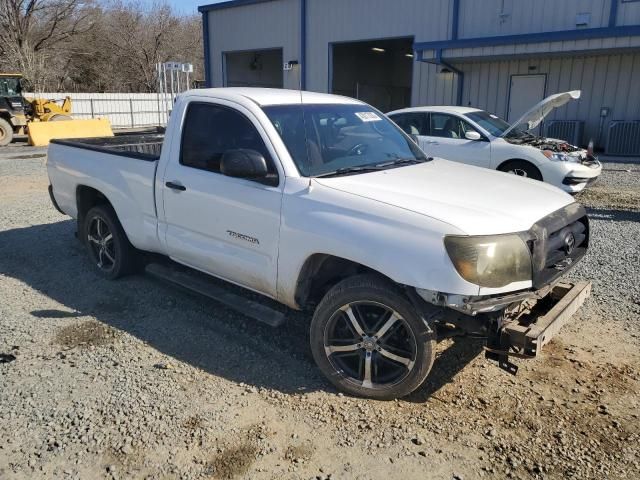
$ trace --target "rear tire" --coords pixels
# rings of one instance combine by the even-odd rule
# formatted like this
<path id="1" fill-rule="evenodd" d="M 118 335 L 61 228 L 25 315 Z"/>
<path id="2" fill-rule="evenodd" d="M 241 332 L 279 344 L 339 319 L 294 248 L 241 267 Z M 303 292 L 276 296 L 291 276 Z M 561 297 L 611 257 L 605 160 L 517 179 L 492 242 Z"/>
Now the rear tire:
<path id="1" fill-rule="evenodd" d="M 504 172 L 536 180 L 541 181 L 543 180 L 542 175 L 538 168 L 534 165 L 529 162 L 522 160 L 512 160 L 506 162 L 499 167 L 498 170 Z"/>
<path id="2" fill-rule="evenodd" d="M 13 129 L 11 125 L 4 119 L 0 117 L 0 146 L 5 146 L 11 143 L 13 139 Z"/>
<path id="3" fill-rule="evenodd" d="M 368 274 L 351 277 L 334 286 L 321 301 L 314 314 L 310 331 L 311 349 L 317 365 L 330 382 L 340 390 L 349 394 L 381 400 L 395 399 L 409 394 L 421 385 L 429 373 L 434 361 L 436 339 L 434 330 L 426 326 L 411 303 L 395 284 L 379 276 Z"/>
<path id="4" fill-rule="evenodd" d="M 138 266 L 138 255 L 136 250 L 129 241 L 119 221 L 115 212 L 110 206 L 100 205 L 89 210 L 84 218 L 81 238 L 86 245 L 90 259 L 97 273 L 106 279 L 113 280 L 133 272 Z"/>

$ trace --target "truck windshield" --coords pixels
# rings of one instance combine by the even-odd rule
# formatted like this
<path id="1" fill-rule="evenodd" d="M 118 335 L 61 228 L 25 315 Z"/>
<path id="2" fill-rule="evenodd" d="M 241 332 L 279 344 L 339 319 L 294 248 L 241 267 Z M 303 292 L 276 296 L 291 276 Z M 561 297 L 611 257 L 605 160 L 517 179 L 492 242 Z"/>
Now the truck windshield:
<path id="1" fill-rule="evenodd" d="M 337 104 L 316 104 L 312 105 L 283 105 L 264 107 L 263 109 L 279 133 L 298 169 L 303 176 L 318 176 L 334 174 L 364 172 L 370 170 L 426 161 L 427 157 L 410 138 L 383 115 L 365 105 Z"/>
<path id="2" fill-rule="evenodd" d="M 19 78 L 6 78 L 0 77 L 0 96 L 15 96 L 19 95 L 21 91 Z"/>
<path id="3" fill-rule="evenodd" d="M 497 116 L 484 111 L 479 110 L 468 113 L 464 115 L 479 125 L 492 135 L 498 137 L 502 136 L 503 134 L 510 126 L 509 124 Z M 509 132 L 509 136 L 517 137 L 525 133 L 516 128 Z"/>

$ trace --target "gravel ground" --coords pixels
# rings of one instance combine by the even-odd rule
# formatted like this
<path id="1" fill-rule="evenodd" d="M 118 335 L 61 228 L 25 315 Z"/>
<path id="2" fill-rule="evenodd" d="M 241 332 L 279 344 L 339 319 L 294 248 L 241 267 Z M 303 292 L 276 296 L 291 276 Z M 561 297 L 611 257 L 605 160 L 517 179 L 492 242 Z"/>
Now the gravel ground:
<path id="1" fill-rule="evenodd" d="M 640 165 L 611 162 L 593 191 L 577 197 L 590 209 L 593 233 L 592 249 L 572 276 L 594 280 L 593 296 L 537 360 L 519 361 L 518 376 L 509 376 L 484 359 L 479 341 L 460 339 L 442 341 L 434 368 L 426 384 L 409 398 L 389 403 L 350 398 L 334 391 L 315 369 L 307 344 L 308 314 L 293 314 L 284 328 L 272 329 L 244 318 L 214 302 L 178 291 L 141 275 L 109 283 L 91 272 L 83 249 L 74 238 L 74 223 L 52 209 L 46 191 L 47 182 L 42 150 L 14 146 L 0 154 L 0 427 L 0 479 L 175 478 L 330 479 L 575 478 L 640 478 L 640 352 L 640 253 L 638 242 L 640 235 Z"/>

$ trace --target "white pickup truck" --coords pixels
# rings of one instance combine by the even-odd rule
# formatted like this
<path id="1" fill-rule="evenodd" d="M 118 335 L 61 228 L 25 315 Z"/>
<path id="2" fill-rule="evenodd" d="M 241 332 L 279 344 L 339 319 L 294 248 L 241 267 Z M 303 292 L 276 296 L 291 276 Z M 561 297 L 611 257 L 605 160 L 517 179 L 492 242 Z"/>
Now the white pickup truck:
<path id="1" fill-rule="evenodd" d="M 311 349 L 318 366 L 334 385 L 349 393 L 383 400 L 409 394 L 423 382 L 433 365 L 436 340 L 455 334 L 477 334 L 487 338 L 487 354 L 513 373 L 517 369 L 508 357 L 533 357 L 589 295 L 590 283 L 562 283 L 561 276 L 585 255 L 589 241 L 589 224 L 585 211 L 570 195 L 543 183 L 426 156 L 406 133 L 376 110 L 360 101 L 326 94 L 281 90 L 228 88 L 185 92 L 176 102 L 165 134 L 51 142 L 47 163 L 52 201 L 58 210 L 77 219 L 79 235 L 97 272 L 110 280 L 131 272 L 147 258 L 146 271 L 214 298 L 253 317 L 274 325 L 281 324 L 287 309 L 315 309 L 310 328 Z M 219 278 L 262 295 L 241 295 Z"/>

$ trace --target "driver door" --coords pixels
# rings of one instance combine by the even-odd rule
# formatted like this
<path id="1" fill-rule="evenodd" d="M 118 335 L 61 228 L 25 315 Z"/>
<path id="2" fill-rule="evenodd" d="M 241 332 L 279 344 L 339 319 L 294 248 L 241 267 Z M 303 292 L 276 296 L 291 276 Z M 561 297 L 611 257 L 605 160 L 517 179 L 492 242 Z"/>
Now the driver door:
<path id="1" fill-rule="evenodd" d="M 251 120 L 251 113 L 233 105 L 202 100 L 188 103 L 183 123 L 181 142 L 172 142 L 170 161 L 167 165 L 160 185 L 164 211 L 166 249 L 170 257 L 183 264 L 271 296 L 276 297 L 277 264 L 283 177 L 276 167 L 275 154 L 259 124 Z M 265 156 L 270 172 L 269 179 L 260 181 L 226 176 L 220 173 L 220 161 L 226 150 L 242 148 L 254 150 Z"/>
<path id="2" fill-rule="evenodd" d="M 491 168 L 491 144 L 484 136 L 479 140 L 469 140 L 464 135 L 469 131 L 477 131 L 466 121 L 455 115 L 436 112 L 431 112 L 429 116 L 429 135 L 422 140 L 426 145 L 422 148 L 432 155 L 449 160 L 486 168 Z"/>

